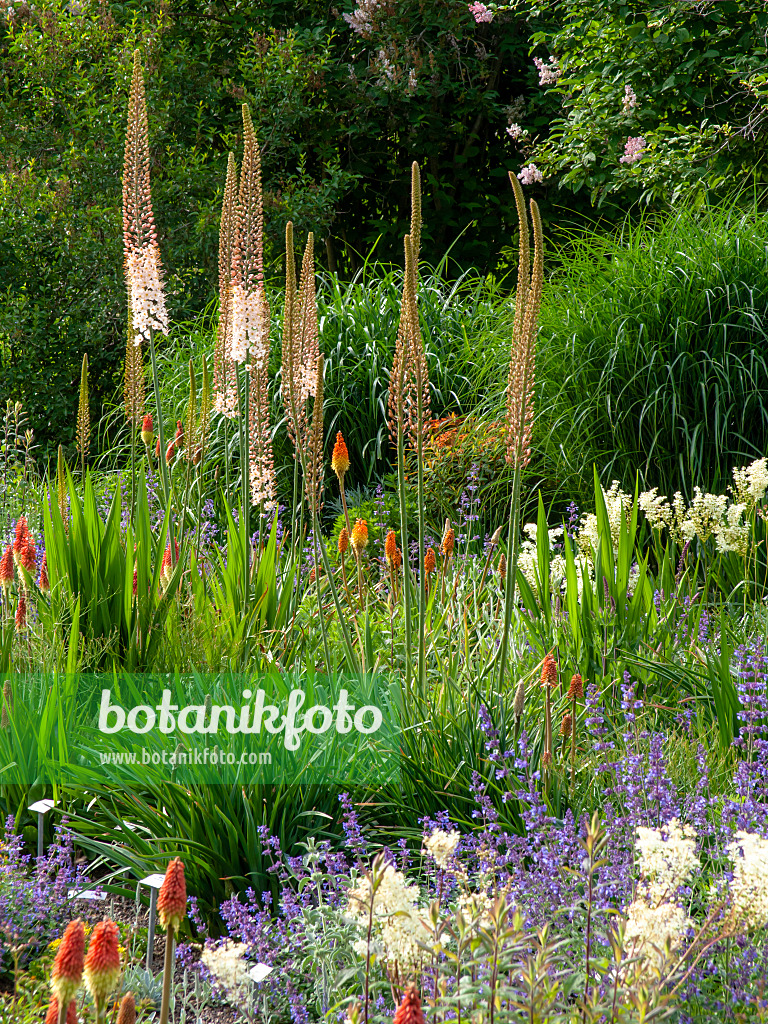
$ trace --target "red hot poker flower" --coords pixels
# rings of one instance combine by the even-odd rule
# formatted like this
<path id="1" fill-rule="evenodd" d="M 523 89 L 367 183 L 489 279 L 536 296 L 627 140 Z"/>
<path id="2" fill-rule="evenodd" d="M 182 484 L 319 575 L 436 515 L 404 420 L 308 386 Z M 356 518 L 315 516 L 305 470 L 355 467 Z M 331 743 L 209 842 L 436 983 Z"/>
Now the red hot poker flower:
<path id="1" fill-rule="evenodd" d="M 151 444 L 154 436 L 153 431 L 153 419 L 151 414 L 146 414 L 143 419 L 141 434 L 142 441 L 147 447 Z"/>
<path id="2" fill-rule="evenodd" d="M 84 976 L 86 986 L 97 1006 L 101 1008 L 117 983 L 120 972 L 119 933 L 118 927 L 112 920 L 103 920 L 95 926 L 90 942 L 84 965 Z"/>
<path id="3" fill-rule="evenodd" d="M 350 462 L 347 447 L 341 432 L 338 432 L 332 455 L 331 466 L 337 477 L 341 480 L 350 467 Z"/>
<path id="4" fill-rule="evenodd" d="M 10 587 L 13 581 L 14 575 L 13 549 L 9 544 L 0 560 L 0 585 L 6 588 Z"/>
<path id="5" fill-rule="evenodd" d="M 19 560 L 21 565 L 28 573 L 33 574 L 36 572 L 36 549 L 33 536 L 28 532 L 23 546 L 20 553 Z"/>
<path id="6" fill-rule="evenodd" d="M 542 685 L 553 687 L 557 685 L 558 671 L 557 663 L 551 653 L 545 656 L 542 666 L 541 679 Z"/>
<path id="7" fill-rule="evenodd" d="M 20 555 L 28 534 L 28 525 L 26 516 L 22 515 L 18 520 L 15 527 L 15 537 L 13 545 L 13 549 L 16 555 Z"/>
<path id="8" fill-rule="evenodd" d="M 389 530 L 386 536 L 384 548 L 386 560 L 392 566 L 397 548 L 396 541 L 396 535 L 394 530 Z"/>
<path id="9" fill-rule="evenodd" d="M 411 985 L 405 992 L 401 1002 L 395 1014 L 393 1024 L 425 1024 L 425 1020 L 418 991 L 415 985 Z"/>
<path id="10" fill-rule="evenodd" d="M 45 1024 L 58 1024 L 59 1014 L 59 1004 L 57 999 L 54 995 L 51 999 L 45 1019 Z M 66 1024 L 77 1024 L 76 1003 L 73 999 L 68 1006 L 66 1018 Z"/>
<path id="11" fill-rule="evenodd" d="M 55 958 L 51 972 L 51 990 L 58 1001 L 67 1004 L 75 997 L 80 986 L 83 972 L 85 935 L 82 920 L 71 921 L 66 929 Z"/>
<path id="12" fill-rule="evenodd" d="M 26 599 L 24 593 L 20 595 L 15 617 L 15 622 L 16 630 L 20 632 L 24 631 L 27 625 L 26 618 Z"/>
<path id="13" fill-rule="evenodd" d="M 183 862 L 178 858 L 174 858 L 168 865 L 163 883 L 158 896 L 157 907 L 158 915 L 161 925 L 168 930 L 178 931 L 181 922 L 186 916 L 187 896 Z"/>

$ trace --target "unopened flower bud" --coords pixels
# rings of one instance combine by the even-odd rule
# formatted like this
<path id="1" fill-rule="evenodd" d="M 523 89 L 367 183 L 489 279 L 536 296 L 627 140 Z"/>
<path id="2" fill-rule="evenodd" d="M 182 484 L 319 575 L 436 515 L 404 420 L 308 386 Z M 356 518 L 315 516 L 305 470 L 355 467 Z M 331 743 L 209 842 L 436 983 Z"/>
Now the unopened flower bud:
<path id="1" fill-rule="evenodd" d="M 583 681 L 581 675 L 577 673 L 572 677 L 567 694 L 568 700 L 579 700 L 583 698 L 584 691 L 583 686 Z"/>
<path id="2" fill-rule="evenodd" d="M 168 865 L 163 883 L 158 896 L 157 907 L 158 915 L 161 925 L 168 930 L 178 931 L 181 922 L 186 916 L 186 910 L 187 896 L 183 862 L 178 858 L 174 858 Z"/>
<path id="3" fill-rule="evenodd" d="M 541 679 L 542 685 L 552 688 L 557 685 L 558 673 L 557 663 L 551 653 L 545 656 L 542 666 Z"/>
<path id="4" fill-rule="evenodd" d="M 566 712 L 563 716 L 560 729 L 560 733 L 566 740 L 570 737 L 572 730 L 572 724 L 573 720 L 571 714 Z"/>

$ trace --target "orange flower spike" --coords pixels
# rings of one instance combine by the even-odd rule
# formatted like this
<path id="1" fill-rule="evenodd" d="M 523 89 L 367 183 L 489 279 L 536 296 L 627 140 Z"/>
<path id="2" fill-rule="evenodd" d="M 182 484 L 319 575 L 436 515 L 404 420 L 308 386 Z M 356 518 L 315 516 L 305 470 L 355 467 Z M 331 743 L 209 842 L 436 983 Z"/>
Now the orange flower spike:
<path id="1" fill-rule="evenodd" d="M 177 932 L 182 921 L 186 917 L 187 897 L 183 862 L 178 858 L 174 858 L 168 865 L 163 883 L 158 896 L 157 906 L 158 916 L 161 924 L 165 929 Z"/>
<path id="2" fill-rule="evenodd" d="M 402 564 L 402 554 L 400 549 L 396 547 L 393 557 L 393 567 L 396 571 L 399 570 Z"/>
<path id="3" fill-rule="evenodd" d="M 430 547 L 427 550 L 425 556 L 425 573 L 428 575 L 435 571 L 436 565 L 436 557 L 434 549 Z"/>
<path id="4" fill-rule="evenodd" d="M 417 987 L 412 984 L 405 992 L 401 1002 L 394 1016 L 393 1024 L 425 1024 L 425 1020 Z"/>
<path id="5" fill-rule="evenodd" d="M 359 557 L 362 552 L 368 545 L 368 531 L 367 522 L 361 519 L 357 519 L 352 530 L 351 540 L 351 544 L 355 554 Z"/>
<path id="6" fill-rule="evenodd" d="M 450 525 L 450 521 L 446 519 L 444 532 L 440 548 L 441 552 L 445 558 L 450 558 L 453 552 L 455 544 L 455 533 L 453 529 Z"/>
<path id="7" fill-rule="evenodd" d="M 166 452 L 166 462 L 170 468 L 175 458 L 176 454 L 176 445 L 173 439 L 167 447 Z"/>
<path id="8" fill-rule="evenodd" d="M 385 556 L 387 562 L 391 567 L 394 563 L 397 550 L 396 535 L 394 530 L 389 530 L 386 536 L 384 548 Z"/>
<path id="9" fill-rule="evenodd" d="M 38 586 L 41 592 L 47 593 L 50 589 L 47 567 L 47 551 L 43 556 L 38 583 Z"/>
<path id="10" fill-rule="evenodd" d="M 26 618 L 26 599 L 23 593 L 20 595 L 15 617 L 15 622 L 16 630 L 20 632 L 25 630 L 27 625 Z"/>
<path id="11" fill-rule="evenodd" d="M 135 1024 L 136 1020 L 136 1010 L 134 997 L 132 992 L 128 992 L 123 998 L 121 1002 L 117 1018 L 116 1024 Z"/>
<path id="12" fill-rule="evenodd" d="M 341 482 L 350 467 L 350 462 L 347 447 L 341 432 L 338 431 L 332 454 L 331 467 Z"/>
<path id="13" fill-rule="evenodd" d="M 159 435 L 158 435 L 155 448 L 155 455 L 159 460 L 160 454 L 160 442 Z"/>
<path id="14" fill-rule="evenodd" d="M 153 418 L 151 414 L 146 414 L 143 419 L 141 434 L 142 441 L 148 448 L 151 444 L 154 437 L 153 428 Z"/>
<path id="15" fill-rule="evenodd" d="M 19 560 L 20 564 L 26 571 L 32 575 L 36 573 L 36 549 L 34 539 L 30 533 L 27 533 L 24 544 L 21 550 Z"/>
<path id="16" fill-rule="evenodd" d="M 58 1024 L 59 1014 L 59 1004 L 57 999 L 54 995 L 51 999 L 45 1019 L 45 1024 Z M 66 1024 L 77 1024 L 76 1002 L 73 999 L 68 1006 L 66 1018 Z"/>
<path id="17" fill-rule="evenodd" d="M 177 419 L 177 427 L 175 435 L 175 442 L 178 448 L 182 448 L 184 445 L 184 429 L 181 421 Z"/>
<path id="18" fill-rule="evenodd" d="M 82 920 L 71 921 L 65 931 L 57 952 L 51 972 L 51 990 L 58 1003 L 70 1003 L 77 994 L 83 976 L 85 935 Z"/>
<path id="19" fill-rule="evenodd" d="M 345 526 L 343 527 L 340 532 L 338 540 L 338 548 L 339 554 L 345 554 L 349 547 L 349 534 Z"/>
<path id="20" fill-rule="evenodd" d="M 16 555 L 20 555 L 28 534 L 28 525 L 26 515 L 21 515 L 16 523 L 15 530 L 15 537 L 13 545 L 13 549 Z"/>
<path id="21" fill-rule="evenodd" d="M 112 920 L 103 920 L 96 925 L 93 931 L 84 965 L 84 974 L 85 984 L 96 1005 L 101 1009 L 110 994 L 116 986 L 120 974 L 119 931 L 118 927 Z"/>
<path id="22" fill-rule="evenodd" d="M 541 681 L 542 685 L 552 688 L 557 685 L 558 675 L 558 670 L 557 663 L 551 653 L 545 656 L 542 666 Z"/>
<path id="23" fill-rule="evenodd" d="M 583 699 L 584 692 L 583 685 L 583 681 L 581 675 L 577 673 L 572 677 L 567 696 L 568 700 L 579 700 Z"/>
<path id="24" fill-rule="evenodd" d="M 14 570 L 13 549 L 9 544 L 0 560 L 0 586 L 7 589 L 12 585 L 14 577 Z"/>

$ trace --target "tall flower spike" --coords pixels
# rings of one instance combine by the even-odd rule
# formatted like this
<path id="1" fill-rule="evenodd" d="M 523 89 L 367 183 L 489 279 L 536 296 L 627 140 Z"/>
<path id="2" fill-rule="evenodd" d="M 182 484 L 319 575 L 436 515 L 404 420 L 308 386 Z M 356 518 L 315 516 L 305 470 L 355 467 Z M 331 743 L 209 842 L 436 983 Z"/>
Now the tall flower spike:
<path id="1" fill-rule="evenodd" d="M 510 180 L 514 190 L 520 226 L 520 246 L 518 284 L 508 378 L 506 424 L 507 430 L 506 459 L 509 464 L 522 468 L 528 466 L 534 415 L 533 404 L 535 377 L 536 340 L 543 282 L 543 239 L 540 216 L 537 204 L 531 199 L 530 207 L 534 238 L 534 255 L 533 268 L 529 275 L 530 260 L 528 223 L 522 189 L 515 175 L 510 172 Z"/>
<path id="2" fill-rule="evenodd" d="M 136 1020 L 136 1008 L 133 993 L 129 991 L 123 998 L 121 1002 L 117 1018 L 116 1024 L 135 1024 Z"/>
<path id="3" fill-rule="evenodd" d="M 246 363 L 252 356 L 259 367 L 268 360 L 269 325 L 266 319 L 263 265 L 263 212 L 260 153 L 248 106 L 243 104 L 244 153 L 240 176 L 237 210 L 237 225 L 232 261 L 232 331 L 230 353 L 236 363 Z"/>
<path id="4" fill-rule="evenodd" d="M 178 858 L 174 858 L 169 862 L 161 889 L 158 896 L 157 907 L 158 915 L 161 925 L 167 930 L 178 932 L 181 922 L 186 916 L 187 893 L 183 862 Z"/>
<path id="5" fill-rule="evenodd" d="M 308 500 L 313 513 L 319 510 L 322 504 L 323 478 L 323 446 L 324 438 L 323 423 L 324 401 L 324 388 L 323 375 L 324 361 L 322 355 L 318 355 L 316 365 L 315 396 L 312 414 L 311 428 L 307 456 L 307 470 L 309 478 L 306 482 Z"/>
<path id="6" fill-rule="evenodd" d="M 15 615 L 15 626 L 17 632 L 22 632 L 26 630 L 27 624 L 26 614 L 27 612 L 25 594 L 22 592 L 19 599 Z"/>
<path id="7" fill-rule="evenodd" d="M 130 307 L 130 294 L 124 369 L 124 404 L 126 419 L 134 425 L 138 425 L 144 412 L 146 395 L 145 386 L 145 372 L 141 347 L 135 345 L 135 333 L 133 329 Z"/>
<path id="8" fill-rule="evenodd" d="M 337 477 L 341 481 L 346 473 L 349 469 L 350 465 L 348 450 L 342 434 L 339 430 L 333 450 L 331 462 L 331 467 Z"/>
<path id="9" fill-rule="evenodd" d="M 112 920 L 103 920 L 94 927 L 84 965 L 84 978 L 86 987 L 93 999 L 98 1011 L 103 1012 L 107 999 L 116 986 L 120 973 L 119 928 Z"/>
<path id="10" fill-rule="evenodd" d="M 84 951 L 85 935 L 82 921 L 78 919 L 68 924 L 56 955 L 51 972 L 51 989 L 54 996 L 60 1004 L 69 1004 L 76 995 L 81 983 L 84 965 Z"/>
<path id="11" fill-rule="evenodd" d="M 238 414 L 235 364 L 231 356 L 232 324 L 232 282 L 234 253 L 237 229 L 238 178 L 234 154 L 229 153 L 228 163 L 222 208 L 219 239 L 219 311 L 214 358 L 214 407 L 217 412 L 230 418 Z"/>
<path id="12" fill-rule="evenodd" d="M 9 544 L 0 560 L 0 585 L 6 591 L 11 587 L 14 577 L 14 568 L 13 549 Z"/>
<path id="13" fill-rule="evenodd" d="M 82 363 L 78 410 L 76 428 L 76 445 L 83 465 L 89 454 L 90 440 L 90 418 L 88 384 L 88 360 L 87 353 L 84 353 Z"/>
<path id="14" fill-rule="evenodd" d="M 151 200 L 149 164 L 148 122 L 143 77 L 139 51 L 134 52 L 133 73 L 129 101 L 123 180 L 123 221 L 125 262 L 131 321 L 135 345 L 140 346 L 142 339 L 148 339 L 150 330 L 168 333 L 168 320 L 162 278 L 162 269 Z"/>
<path id="15" fill-rule="evenodd" d="M 405 268 L 402 301 L 389 387 L 388 412 L 390 434 L 394 444 L 397 436 L 398 423 L 402 423 L 414 448 L 417 444 L 418 430 L 425 430 L 430 418 L 430 400 L 427 362 L 419 324 L 417 305 L 418 281 L 418 262 L 422 221 L 420 173 L 418 165 L 415 161 L 412 166 L 412 193 L 410 233 L 405 240 Z M 422 400 L 422 421 L 418 423 L 418 393 L 420 389 Z"/>
<path id="16" fill-rule="evenodd" d="M 282 355 L 282 387 L 289 434 L 296 450 L 306 451 L 308 439 L 308 400 L 316 395 L 316 369 L 319 352 L 319 341 L 314 256 L 314 236 L 309 232 L 303 257 L 298 295 L 296 291 L 292 226 L 289 222 L 286 229 L 286 292 Z"/>
<path id="17" fill-rule="evenodd" d="M 265 361 L 251 365 L 249 410 L 250 430 L 250 479 L 252 503 L 266 511 L 273 511 L 276 505 L 276 485 L 270 419 L 270 405 L 268 383 L 268 363 Z M 263 306 L 267 323 L 269 322 L 269 306 L 264 298 Z"/>

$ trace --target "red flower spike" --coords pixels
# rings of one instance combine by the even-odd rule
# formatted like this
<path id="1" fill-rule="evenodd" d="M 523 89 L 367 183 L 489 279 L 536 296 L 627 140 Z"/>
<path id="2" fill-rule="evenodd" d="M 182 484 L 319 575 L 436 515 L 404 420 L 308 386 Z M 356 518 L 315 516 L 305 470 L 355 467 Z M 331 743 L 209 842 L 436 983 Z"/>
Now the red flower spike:
<path id="1" fill-rule="evenodd" d="M 95 926 L 90 942 L 84 965 L 85 986 L 100 1009 L 116 986 L 120 973 L 120 957 L 118 945 L 119 935 L 119 928 L 112 920 L 103 920 Z"/>
<path id="2" fill-rule="evenodd" d="M 58 1024 L 59 1014 L 59 1004 L 57 999 L 54 995 L 51 999 L 45 1019 L 45 1024 Z M 76 1003 L 73 999 L 68 1006 L 66 1018 L 66 1024 L 77 1024 Z"/>
<path id="3" fill-rule="evenodd" d="M 25 630 L 27 625 L 26 618 L 26 599 L 23 593 L 20 595 L 15 617 L 15 622 L 16 630 L 20 632 Z"/>
<path id="4" fill-rule="evenodd" d="M 14 572 L 13 549 L 9 544 L 0 560 L 0 585 L 6 588 L 10 587 L 14 578 Z"/>
<path id="5" fill-rule="evenodd" d="M 167 930 L 177 932 L 182 921 L 186 916 L 187 896 L 183 862 L 178 858 L 174 858 L 168 865 L 163 883 L 158 896 L 157 907 L 158 917 L 162 926 Z"/>
<path id="6" fill-rule="evenodd" d="M 339 479 L 341 480 L 350 467 L 350 462 L 347 447 L 341 432 L 338 432 L 335 444 L 333 450 L 331 463 L 332 469 Z"/>
<path id="7" fill-rule="evenodd" d="M 384 548 L 386 560 L 392 566 L 397 550 L 395 530 L 389 530 L 386 536 Z"/>
<path id="8" fill-rule="evenodd" d="M 425 1024 L 425 1020 L 417 987 L 412 984 L 405 992 L 401 1002 L 394 1016 L 393 1024 Z"/>
<path id="9" fill-rule="evenodd" d="M 24 543 L 20 553 L 19 560 L 21 565 L 26 571 L 32 575 L 36 572 L 36 547 L 32 536 L 28 531 Z"/>
<path id="10" fill-rule="evenodd" d="M 80 986 L 83 972 L 85 935 L 82 920 L 71 921 L 66 929 L 55 958 L 51 972 L 51 989 L 56 999 L 61 1002 L 68 1003 L 75 997 Z"/>
<path id="11" fill-rule="evenodd" d="M 17 521 L 15 529 L 15 539 L 13 545 L 13 549 L 16 554 L 20 555 L 28 534 L 27 516 L 21 515 Z"/>
<path id="12" fill-rule="evenodd" d="M 151 444 L 154 436 L 153 431 L 153 419 L 151 414 L 146 414 L 143 419 L 141 434 L 142 441 L 147 447 Z"/>
<path id="13" fill-rule="evenodd" d="M 556 686 L 558 677 L 558 670 L 557 663 L 551 653 L 545 656 L 542 666 L 541 679 L 542 685 L 552 687 Z"/>

